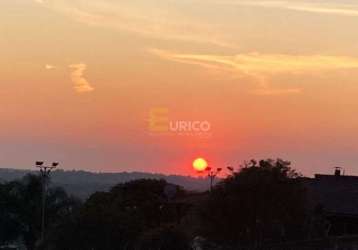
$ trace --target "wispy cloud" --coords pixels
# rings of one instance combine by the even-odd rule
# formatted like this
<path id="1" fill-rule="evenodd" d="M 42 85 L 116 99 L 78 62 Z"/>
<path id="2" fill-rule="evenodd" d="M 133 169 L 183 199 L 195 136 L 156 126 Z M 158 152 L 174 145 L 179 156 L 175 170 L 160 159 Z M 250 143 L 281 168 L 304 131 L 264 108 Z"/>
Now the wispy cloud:
<path id="1" fill-rule="evenodd" d="M 32 0 L 40 3 L 44 7 L 58 12 L 70 17 L 79 22 L 92 26 L 110 28 L 122 32 L 126 32 L 145 37 L 166 40 L 172 40 L 195 43 L 213 45 L 223 47 L 236 49 L 240 47 L 240 39 L 235 22 L 240 22 L 239 16 L 233 16 L 232 7 L 237 6 L 241 7 L 248 6 L 262 8 L 272 8 L 286 10 L 299 11 L 308 13 L 323 14 L 358 17 L 358 4 L 348 3 L 343 1 L 325 1 L 317 0 L 313 1 L 303 0 L 211 0 L 204 1 L 200 0 L 158 0 L 155 5 L 145 0 L 124 0 L 120 1 L 106 0 L 93 0 L 89 1 L 73 0 Z M 215 7 L 219 10 L 217 15 L 210 14 Z M 245 38 L 242 44 L 245 45 Z M 228 13 L 226 17 L 224 13 Z"/>
<path id="2" fill-rule="evenodd" d="M 274 89 L 268 83 L 268 79 L 280 74 L 319 74 L 324 72 L 348 69 L 358 69 L 358 58 L 334 56 L 316 55 L 297 55 L 275 54 L 269 54 L 251 53 L 232 55 L 219 55 L 197 54 L 184 54 L 167 51 L 152 49 L 150 52 L 162 58 L 173 61 L 190 64 L 198 65 L 205 68 L 220 70 L 224 73 L 244 75 L 254 78 L 258 84 L 258 88 L 253 92 L 263 95 L 291 94 L 301 92 L 300 88 Z"/>
<path id="3" fill-rule="evenodd" d="M 49 8 L 67 15 L 80 22 L 93 26 L 102 26 L 136 34 L 142 36 L 159 39 L 170 40 L 174 40 L 210 44 L 223 47 L 237 47 L 237 45 L 230 42 L 226 35 L 221 32 L 221 26 L 214 22 L 210 22 L 210 18 L 197 17 L 179 10 L 184 7 L 189 8 L 194 2 L 178 1 L 174 1 L 168 4 L 167 0 L 158 0 L 155 5 L 145 0 L 131 1 L 133 0 L 124 0 L 119 2 L 106 0 L 93 0 L 85 2 L 78 0 L 42 0 L 42 6 Z"/>
<path id="4" fill-rule="evenodd" d="M 358 4 L 347 4 L 336 2 L 338 3 L 328 3 L 327 1 L 323 2 L 317 1 L 299 1 L 295 0 L 289 1 L 269 1 L 271 0 L 265 1 L 266 0 L 256 1 L 254 0 L 250 1 L 232 0 L 227 1 L 223 0 L 224 1 L 215 1 L 215 3 L 220 4 L 234 5 L 245 6 L 252 6 L 270 8 L 277 8 L 289 10 L 308 12 L 313 13 L 326 14 L 346 16 L 358 16 Z"/>
<path id="5" fill-rule="evenodd" d="M 315 55 L 299 55 L 277 54 L 245 53 L 246 54 L 226 55 L 194 54 L 184 54 L 161 50 L 153 49 L 150 52 L 164 58 L 176 61 L 206 66 L 219 67 L 225 69 L 238 71 L 246 74 L 259 73 L 265 74 L 290 73 L 300 73 L 316 71 L 344 69 L 358 68 L 358 58 L 352 57 L 335 56 Z"/>
<path id="6" fill-rule="evenodd" d="M 71 79 L 74 84 L 74 89 L 78 92 L 80 93 L 89 92 L 93 91 L 94 89 L 88 81 L 83 77 L 85 69 L 86 71 L 87 65 L 83 63 L 78 63 L 80 64 L 72 64 L 68 66 L 72 69 L 71 75 Z"/>
<path id="7" fill-rule="evenodd" d="M 50 64 L 46 64 L 45 67 L 45 69 L 50 70 L 54 69 L 57 67 L 55 66 Z"/>

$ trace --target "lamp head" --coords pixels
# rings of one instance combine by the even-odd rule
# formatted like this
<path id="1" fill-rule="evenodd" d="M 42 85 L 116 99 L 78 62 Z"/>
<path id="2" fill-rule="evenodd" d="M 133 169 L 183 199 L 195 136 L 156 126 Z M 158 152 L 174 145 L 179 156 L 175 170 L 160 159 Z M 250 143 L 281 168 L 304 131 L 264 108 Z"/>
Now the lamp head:
<path id="1" fill-rule="evenodd" d="M 43 165 L 45 163 L 42 161 L 36 161 L 36 166 L 38 166 L 38 167 Z"/>
<path id="2" fill-rule="evenodd" d="M 234 171 L 234 168 L 230 166 L 228 166 L 227 169 L 232 172 Z"/>

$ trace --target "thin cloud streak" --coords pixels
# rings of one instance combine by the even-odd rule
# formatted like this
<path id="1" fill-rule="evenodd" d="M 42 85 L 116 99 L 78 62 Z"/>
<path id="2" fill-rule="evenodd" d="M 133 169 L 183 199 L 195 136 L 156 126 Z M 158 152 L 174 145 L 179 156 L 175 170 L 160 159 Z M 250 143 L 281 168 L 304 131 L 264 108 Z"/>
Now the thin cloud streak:
<path id="1" fill-rule="evenodd" d="M 92 92 L 94 89 L 89 82 L 85 79 L 83 75 L 85 70 L 86 70 L 87 66 L 86 64 L 81 63 L 79 64 L 72 64 L 68 67 L 72 69 L 71 75 L 71 79 L 74 84 L 74 87 L 75 91 L 79 93 Z"/>
<path id="2" fill-rule="evenodd" d="M 94 0 L 89 2 L 83 3 L 77 0 L 47 0 L 41 2 L 41 6 L 54 10 L 69 16 L 78 21 L 91 26 L 107 27 L 118 30 L 133 33 L 142 36 L 156 39 L 167 40 L 176 40 L 181 41 L 207 44 L 221 47 L 236 48 L 239 46 L 229 41 L 231 40 L 221 32 L 221 28 L 215 23 L 209 23 L 200 19 L 179 11 L 169 5 L 164 1 L 158 2 L 158 6 L 153 7 L 145 1 L 131 2 L 133 1 L 124 1 L 119 3 L 108 1 L 104 1 Z"/>
<path id="3" fill-rule="evenodd" d="M 330 70 L 347 69 L 358 68 L 358 58 L 338 56 L 312 55 L 299 55 L 277 54 L 271 54 L 249 53 L 225 56 L 221 55 L 195 54 L 183 54 L 167 51 L 155 49 L 152 49 L 148 51 L 163 58 L 164 58 L 176 61 L 201 65 L 203 66 L 209 64 L 210 66 L 233 70 L 248 74 L 255 73 L 273 74 L 284 73 L 300 73 L 316 71 Z"/>
<path id="4" fill-rule="evenodd" d="M 266 76 L 256 74 L 258 75 L 253 75 L 254 79 L 255 78 L 258 83 L 256 88 L 250 91 L 251 94 L 263 96 L 269 96 L 286 95 L 299 94 L 303 92 L 304 91 L 300 88 L 276 88 L 272 87 L 269 83 L 269 81 Z"/>
<path id="5" fill-rule="evenodd" d="M 155 7 L 144 0 L 132 1 L 128 0 L 124 0 L 119 3 L 114 1 L 104 0 L 94 0 L 85 2 L 78 0 L 33 0 L 46 9 L 54 10 L 84 24 L 91 26 L 111 28 L 120 32 L 127 32 L 139 36 L 152 39 L 169 40 L 202 44 L 212 45 L 225 48 L 236 49 L 240 49 L 240 40 L 235 37 L 235 29 L 231 23 L 225 23 L 225 21 L 213 21 L 201 12 L 186 12 L 181 10 L 194 6 L 201 5 L 202 9 L 211 9 L 220 6 L 231 8 L 235 6 L 243 7 L 244 6 L 264 8 L 270 8 L 297 11 L 316 14 L 358 17 L 358 4 L 330 3 L 318 1 L 313 2 L 292 0 L 292 1 L 248 0 L 209 0 L 204 3 L 199 0 L 171 0 L 169 3 L 165 0 L 158 0 Z"/>
<path id="6" fill-rule="evenodd" d="M 270 87 L 263 87 L 255 89 L 249 93 L 256 95 L 269 96 L 285 95 L 298 94 L 302 93 L 302 89 L 298 88 L 282 89 L 277 89 Z"/>
<path id="7" fill-rule="evenodd" d="M 215 1 L 216 4 L 247 6 L 259 7 L 272 8 L 276 8 L 289 10 L 306 12 L 322 14 L 327 14 L 344 16 L 348 16 L 357 17 L 358 15 L 358 5 L 350 4 L 339 4 L 325 3 L 321 2 L 321 3 L 289 1 Z"/>
<path id="8" fill-rule="evenodd" d="M 232 74 L 245 75 L 254 78 L 258 84 L 258 88 L 253 91 L 253 93 L 261 95 L 295 94 L 303 91 L 299 88 L 277 89 L 271 88 L 267 79 L 280 74 L 309 74 L 307 73 L 320 74 L 329 71 L 345 70 L 352 69 L 358 69 L 358 58 L 334 56 L 316 55 L 297 55 L 275 54 L 270 54 L 250 53 L 227 56 L 219 55 L 193 54 L 183 54 L 155 49 L 151 49 L 149 52 L 164 59 L 187 64 L 197 65 L 204 68 L 220 70 L 224 74 Z"/>

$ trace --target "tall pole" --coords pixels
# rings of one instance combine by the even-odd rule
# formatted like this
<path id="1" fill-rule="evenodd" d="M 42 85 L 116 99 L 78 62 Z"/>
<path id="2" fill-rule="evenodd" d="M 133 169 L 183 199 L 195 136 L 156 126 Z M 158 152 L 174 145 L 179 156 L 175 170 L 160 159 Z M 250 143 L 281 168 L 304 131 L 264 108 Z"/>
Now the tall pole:
<path id="1" fill-rule="evenodd" d="M 41 220 L 41 242 L 43 242 L 45 237 L 45 219 L 46 201 L 46 196 L 47 192 L 46 183 L 46 170 L 41 169 L 40 171 L 41 171 L 42 189 L 42 203 Z"/>
<path id="2" fill-rule="evenodd" d="M 41 220 L 41 242 L 44 242 L 45 236 L 45 225 L 46 205 L 47 189 L 47 185 L 49 180 L 50 174 L 51 171 L 57 167 L 59 163 L 56 162 L 52 163 L 52 166 L 43 166 L 44 162 L 38 162 L 40 161 L 36 162 L 36 167 L 40 168 L 41 179 L 42 189 L 42 193 Z"/>
<path id="3" fill-rule="evenodd" d="M 206 170 L 208 172 L 208 176 L 210 180 L 210 193 L 212 192 L 213 188 L 214 180 L 218 174 L 222 171 L 222 168 L 217 168 L 214 172 L 211 167 L 207 167 Z"/>
<path id="4" fill-rule="evenodd" d="M 211 174 L 209 175 L 210 179 L 210 192 L 212 192 L 213 188 L 213 184 L 215 177 L 215 175 Z"/>

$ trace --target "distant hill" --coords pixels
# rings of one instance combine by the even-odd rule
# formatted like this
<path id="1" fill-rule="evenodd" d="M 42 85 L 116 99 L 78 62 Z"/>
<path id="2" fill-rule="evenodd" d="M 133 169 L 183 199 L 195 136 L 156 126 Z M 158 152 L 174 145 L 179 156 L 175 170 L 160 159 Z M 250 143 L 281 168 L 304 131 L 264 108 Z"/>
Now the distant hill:
<path id="1" fill-rule="evenodd" d="M 183 187 L 188 190 L 202 191 L 208 189 L 208 180 L 205 178 L 196 178 L 188 176 L 172 175 L 154 174 L 150 173 L 134 172 L 106 173 L 97 173 L 85 171 L 79 171 L 71 170 L 73 171 L 55 170 L 51 174 L 52 185 L 63 187 L 67 192 L 80 198 L 84 199 L 96 191 L 105 191 L 117 184 L 127 182 L 131 180 L 144 178 L 149 179 L 164 179 L 169 182 Z M 0 182 L 6 182 L 22 178 L 25 175 L 29 173 L 38 174 L 39 171 L 10 169 L 0 169 Z"/>

